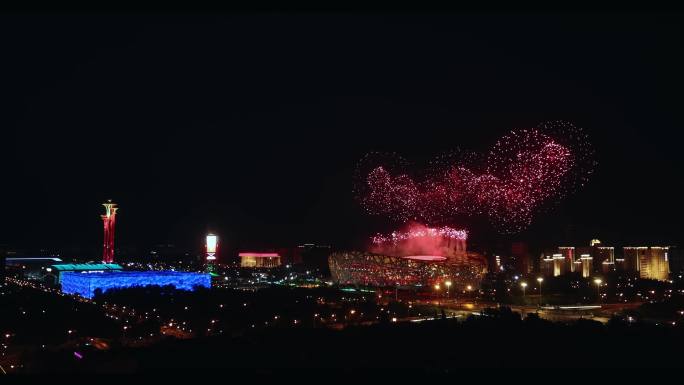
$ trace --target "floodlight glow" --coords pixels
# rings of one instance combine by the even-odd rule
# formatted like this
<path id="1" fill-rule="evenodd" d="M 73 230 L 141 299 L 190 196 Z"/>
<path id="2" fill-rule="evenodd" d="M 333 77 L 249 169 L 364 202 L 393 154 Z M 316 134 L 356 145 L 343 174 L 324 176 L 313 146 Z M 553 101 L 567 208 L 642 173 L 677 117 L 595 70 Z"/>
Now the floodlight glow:
<path id="1" fill-rule="evenodd" d="M 208 235 L 207 234 L 206 241 L 207 252 L 210 252 L 215 253 L 217 248 L 218 238 L 216 235 L 210 235 L 212 234 Z"/>
<path id="2" fill-rule="evenodd" d="M 206 259 L 209 260 L 215 260 L 216 258 L 215 253 L 216 255 L 218 244 L 218 238 L 217 236 L 212 234 L 208 234 L 206 237 L 206 251 L 207 255 Z"/>

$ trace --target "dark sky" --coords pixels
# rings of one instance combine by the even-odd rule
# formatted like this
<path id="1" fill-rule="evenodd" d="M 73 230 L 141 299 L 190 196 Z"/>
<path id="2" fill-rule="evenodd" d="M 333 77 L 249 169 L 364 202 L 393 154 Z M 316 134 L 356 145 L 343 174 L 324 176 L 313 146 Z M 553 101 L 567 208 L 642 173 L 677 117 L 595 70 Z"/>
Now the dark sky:
<path id="1" fill-rule="evenodd" d="M 101 202 L 109 198 L 120 204 L 117 242 L 143 247 L 163 241 L 196 248 L 208 229 L 236 247 L 322 242 L 344 247 L 389 224 L 364 216 L 351 197 L 351 173 L 356 161 L 369 150 L 397 151 L 412 159 L 423 159 L 458 146 L 483 150 L 509 129 L 533 126 L 542 120 L 569 120 L 590 132 L 599 164 L 591 184 L 539 219 L 521 238 L 536 240 L 597 237 L 624 243 L 647 242 L 679 243 L 682 232 L 682 93 L 684 89 L 684 38 L 680 15 L 604 15 L 501 15 L 467 14 L 447 16 L 317 15 L 160 16 L 148 15 L 0 15 L 2 46 L 2 181 L 0 205 L 0 242 L 15 247 L 93 247 L 101 243 Z M 480 236 L 491 237 L 484 227 Z"/>

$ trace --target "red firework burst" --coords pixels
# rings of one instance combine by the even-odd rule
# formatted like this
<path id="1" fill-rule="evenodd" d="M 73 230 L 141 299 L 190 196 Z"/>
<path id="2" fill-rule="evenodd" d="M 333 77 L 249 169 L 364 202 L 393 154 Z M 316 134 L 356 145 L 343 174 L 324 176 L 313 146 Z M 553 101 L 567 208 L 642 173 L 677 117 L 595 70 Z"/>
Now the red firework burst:
<path id="1" fill-rule="evenodd" d="M 534 214 L 547 204 L 558 200 L 587 182 L 595 164 L 592 149 L 585 133 L 571 124 L 557 121 L 541 123 L 537 128 L 516 130 L 498 140 L 479 165 L 472 160 L 478 157 L 470 153 L 467 157 L 443 156 L 432 162 L 430 166 L 409 176 L 405 160 L 395 156 L 372 153 L 363 158 L 357 169 L 355 189 L 358 200 L 370 214 L 381 215 L 400 221 L 418 220 L 430 223 L 447 221 L 455 215 L 487 215 L 491 223 L 503 233 L 519 232 L 531 224 Z"/>

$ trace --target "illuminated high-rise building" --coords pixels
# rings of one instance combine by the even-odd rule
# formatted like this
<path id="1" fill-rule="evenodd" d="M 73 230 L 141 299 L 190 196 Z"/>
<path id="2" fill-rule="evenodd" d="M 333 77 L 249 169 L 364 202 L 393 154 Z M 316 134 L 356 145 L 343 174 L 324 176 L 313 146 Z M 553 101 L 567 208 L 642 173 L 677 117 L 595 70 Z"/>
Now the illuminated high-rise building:
<path id="1" fill-rule="evenodd" d="M 116 204 L 108 200 L 108 202 L 103 204 L 107 213 L 101 216 L 104 226 L 103 259 L 102 257 L 103 263 L 113 263 L 114 259 L 114 244 L 115 224 L 117 209 Z"/>
<path id="2" fill-rule="evenodd" d="M 648 248 L 646 247 L 623 247 L 623 257 L 619 260 L 621 268 L 626 271 L 635 272 L 639 272 L 639 257 L 640 253 L 645 253 Z"/>
<path id="3" fill-rule="evenodd" d="M 591 276 L 593 271 L 593 257 L 589 254 L 581 254 L 580 257 L 580 264 L 577 266 L 581 267 L 581 270 L 577 270 L 582 272 L 582 277 L 587 278 Z"/>
<path id="4" fill-rule="evenodd" d="M 649 254 L 640 259 L 640 275 L 642 278 L 646 278 L 664 281 L 668 280 L 670 271 L 669 268 L 669 260 L 668 256 L 669 252 L 669 247 L 661 247 L 655 246 L 649 248 Z"/>
<path id="5" fill-rule="evenodd" d="M 615 264 L 614 247 L 598 246 L 595 254 L 598 258 L 597 263 L 600 261 L 603 273 L 607 273 L 610 272 L 615 271 Z"/>
<path id="6" fill-rule="evenodd" d="M 600 272 L 607 273 L 615 270 L 614 247 L 603 246 L 602 242 L 598 239 L 592 239 L 590 243 L 590 250 L 588 251 L 591 255 L 593 259 L 593 268 L 594 272 Z"/>
<path id="7" fill-rule="evenodd" d="M 575 272 L 576 260 L 575 255 L 575 247 L 569 246 L 571 247 L 559 247 L 558 249 L 559 253 L 563 256 L 565 264 L 566 264 L 566 269 L 571 272 Z"/>
<path id="8" fill-rule="evenodd" d="M 589 246 L 562 246 L 557 248 L 557 252 L 548 252 L 542 255 L 540 271 L 544 276 L 556 276 L 568 273 L 578 273 L 587 278 L 592 276 L 601 271 L 605 273 L 615 270 L 616 262 L 614 251 L 614 247 L 602 246 L 601 241 L 597 239 L 592 239 Z M 619 259 L 616 264 L 621 265 L 621 261 Z"/>
<path id="9" fill-rule="evenodd" d="M 553 276 L 559 276 L 568 272 L 570 268 L 567 268 L 567 265 L 565 259 L 563 255 L 559 253 L 555 253 L 557 254 L 553 254 Z"/>
<path id="10" fill-rule="evenodd" d="M 546 277 L 557 277 L 571 272 L 573 268 L 571 260 L 567 258 L 566 253 L 554 253 L 550 254 L 548 250 L 547 253 L 542 253 L 541 255 L 539 269 L 540 274 Z"/>
<path id="11" fill-rule="evenodd" d="M 555 268 L 554 261 L 553 257 L 550 255 L 545 255 L 543 252 L 540 259 L 540 272 L 543 276 L 547 277 L 554 276 L 555 272 Z"/>
<path id="12" fill-rule="evenodd" d="M 649 247 L 641 246 L 643 247 L 623 247 L 623 257 L 624 269 L 628 271 L 637 271 L 640 277 L 646 279 L 652 279 L 664 281 L 668 279 L 670 271 L 669 266 L 669 247 L 661 247 L 657 246 Z"/>

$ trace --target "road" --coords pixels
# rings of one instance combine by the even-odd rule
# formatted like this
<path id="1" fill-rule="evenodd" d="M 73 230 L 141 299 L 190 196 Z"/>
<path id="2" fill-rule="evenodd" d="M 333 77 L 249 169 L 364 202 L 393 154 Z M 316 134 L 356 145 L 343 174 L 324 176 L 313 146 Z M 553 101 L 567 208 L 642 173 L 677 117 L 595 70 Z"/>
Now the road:
<path id="1" fill-rule="evenodd" d="M 536 306 L 505 305 L 515 312 L 520 313 L 523 318 L 529 313 L 536 313 L 541 318 L 552 321 L 561 322 L 573 321 L 579 319 L 589 319 L 605 323 L 610 319 L 612 315 L 621 311 L 637 308 L 642 303 L 612 303 L 608 304 L 598 304 L 578 306 L 562 306 L 556 307 L 544 306 L 540 308 Z M 464 319 L 471 314 L 478 315 L 484 310 L 488 308 L 496 308 L 500 305 L 496 303 L 467 301 L 445 300 L 433 300 L 431 301 L 419 301 L 415 302 L 425 305 L 432 305 L 439 309 L 445 309 L 446 315 L 456 315 Z"/>

